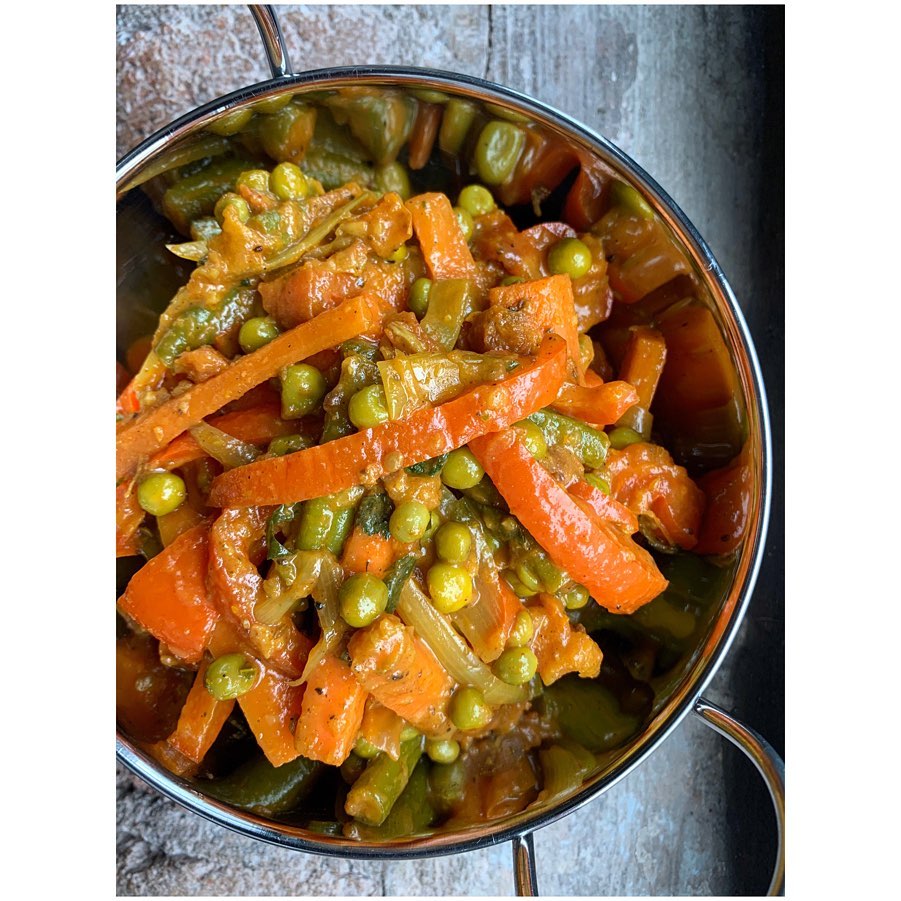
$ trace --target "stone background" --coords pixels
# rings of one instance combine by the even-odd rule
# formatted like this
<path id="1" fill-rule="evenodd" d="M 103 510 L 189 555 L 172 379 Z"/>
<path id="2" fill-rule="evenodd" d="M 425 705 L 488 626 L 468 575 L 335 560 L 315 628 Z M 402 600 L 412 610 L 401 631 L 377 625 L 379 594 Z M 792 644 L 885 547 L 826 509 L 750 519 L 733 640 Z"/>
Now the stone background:
<path id="1" fill-rule="evenodd" d="M 419 65 L 464 72 L 508 85 L 565 111 L 605 135 L 653 175 L 704 235 L 735 290 L 755 338 L 769 392 L 776 453 L 776 489 L 766 559 L 750 609 L 733 649 L 706 695 L 754 726 L 784 753 L 784 655 L 782 466 L 784 249 L 783 245 L 784 19 L 782 7 L 575 6 L 283 6 L 278 9 L 294 70 L 363 63 Z M 538 832 L 535 839 L 541 892 L 556 895 L 755 895 L 765 890 L 774 853 L 773 820 L 767 795 L 743 755 L 691 718 L 637 771 L 576 813 Z M 509 895 L 513 885 L 510 847 L 499 846 L 465 856 L 406 862 L 337 861 L 270 847 L 222 830 L 181 809 L 120 769 L 117 774 L 117 887 L 119 895 Z M 243 6 L 118 6 L 117 11 L 117 157 L 169 120 L 223 93 L 269 77 L 255 25 Z"/>

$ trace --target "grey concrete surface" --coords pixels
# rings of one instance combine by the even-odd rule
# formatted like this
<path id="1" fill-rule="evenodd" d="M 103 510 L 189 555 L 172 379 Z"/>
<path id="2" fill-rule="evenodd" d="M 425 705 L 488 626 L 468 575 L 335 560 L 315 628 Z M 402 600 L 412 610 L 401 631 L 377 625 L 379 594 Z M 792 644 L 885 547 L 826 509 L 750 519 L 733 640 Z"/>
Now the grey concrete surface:
<path id="1" fill-rule="evenodd" d="M 779 7 L 520 6 L 283 6 L 278 9 L 295 70 L 358 63 L 425 65 L 479 75 L 531 94 L 594 127 L 640 163 L 680 205 L 711 246 L 736 291 L 758 346 L 769 394 L 777 453 L 776 489 L 767 555 L 751 608 L 732 652 L 707 695 L 744 718 L 784 751 L 784 648 L 782 487 L 783 367 L 783 10 Z M 763 892 L 774 852 L 773 823 L 768 799 L 750 764 L 698 722 L 688 721 L 638 770 L 580 811 L 538 832 L 536 843 L 541 892 L 556 895 L 743 895 Z M 121 895 L 509 895 L 513 885 L 509 845 L 465 856 L 412 862 L 336 861 L 273 848 L 226 832 L 180 809 L 121 770 L 117 774 L 117 888 Z M 204 101 L 269 75 L 254 26 L 244 6 L 122 6 L 117 9 L 117 156 L 160 126 Z"/>

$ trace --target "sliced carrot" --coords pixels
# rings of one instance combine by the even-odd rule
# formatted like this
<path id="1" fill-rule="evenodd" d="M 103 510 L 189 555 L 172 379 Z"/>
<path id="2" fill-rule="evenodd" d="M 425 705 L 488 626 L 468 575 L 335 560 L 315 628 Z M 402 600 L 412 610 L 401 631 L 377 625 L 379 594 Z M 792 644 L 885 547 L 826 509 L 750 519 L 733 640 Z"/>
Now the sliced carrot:
<path id="1" fill-rule="evenodd" d="M 277 767 L 294 759 L 301 754 L 295 747 L 294 727 L 300 715 L 305 686 L 295 686 L 281 676 L 266 670 L 257 685 L 238 699 L 239 705 L 258 744 L 271 764 Z"/>
<path id="2" fill-rule="evenodd" d="M 131 579 L 118 604 L 123 613 L 132 618 L 168 647 L 174 655 L 189 663 L 198 663 L 219 615 L 218 610 L 208 597 L 206 585 L 209 549 L 209 526 L 199 525 L 180 536 L 168 547 L 147 562 Z"/>
<path id="3" fill-rule="evenodd" d="M 202 762 L 230 715 L 235 704 L 235 700 L 216 700 L 206 688 L 204 681 L 208 665 L 207 661 L 202 661 L 181 713 L 175 730 L 167 739 L 167 743 L 196 764 Z"/>
<path id="4" fill-rule="evenodd" d="M 211 598 L 221 612 L 258 653 L 280 672 L 293 679 L 300 676 L 313 643 L 311 639 L 296 628 L 287 615 L 276 626 L 259 622 L 255 615 L 256 604 L 264 596 L 263 579 L 257 568 L 263 557 L 266 528 L 271 509 L 257 507 L 223 510 L 213 525 L 210 534 L 209 567 L 209 582 Z"/>
<path id="5" fill-rule="evenodd" d="M 750 445 L 746 443 L 740 455 L 728 466 L 708 473 L 701 477 L 698 484 L 706 496 L 707 503 L 698 542 L 693 551 L 699 554 L 728 554 L 740 546 L 747 531 L 750 515 L 753 485 L 753 475 L 750 456 Z"/>
<path id="6" fill-rule="evenodd" d="M 260 406 L 221 415 L 207 420 L 209 424 L 231 436 L 251 444 L 262 444 L 282 435 L 308 432 L 309 425 L 306 421 L 282 420 L 280 404 L 268 403 Z M 183 433 L 147 461 L 147 469 L 153 470 L 178 468 L 208 455 L 190 433 Z"/>
<path id="7" fill-rule="evenodd" d="M 529 606 L 534 631 L 530 646 L 538 661 L 538 671 L 543 683 L 549 685 L 567 673 L 576 673 L 583 678 L 593 678 L 599 675 L 603 655 L 601 649 L 585 632 L 583 626 L 572 626 L 560 600 L 548 594 L 540 594 L 537 603 Z"/>
<path id="8" fill-rule="evenodd" d="M 258 287 L 264 308 L 269 315 L 274 317 L 282 327 L 290 328 L 307 321 L 351 296 L 359 293 L 356 276 L 349 272 L 338 272 L 319 263 L 310 263 L 302 266 L 279 278 L 261 282 Z"/>
<path id="9" fill-rule="evenodd" d="M 573 496 L 587 503 L 594 513 L 602 519 L 617 525 L 630 535 L 638 531 L 639 526 L 637 518 L 629 509 L 614 498 L 585 481 L 580 479 L 568 486 L 567 490 Z"/>
<path id="10" fill-rule="evenodd" d="M 587 386 L 565 385 L 551 405 L 554 409 L 571 416 L 600 427 L 616 423 L 637 401 L 639 396 L 635 388 L 626 381 L 614 381 L 599 385 Z"/>
<path id="11" fill-rule="evenodd" d="M 295 731 L 295 743 L 298 754 L 336 767 L 344 762 L 353 748 L 362 722 L 367 695 L 356 679 L 349 665 L 335 656 L 325 655 L 308 676 L 300 714 Z"/>
<path id="12" fill-rule="evenodd" d="M 400 737 L 405 725 L 403 719 L 369 695 L 366 701 L 363 718 L 359 732 L 359 737 L 365 740 L 396 761 L 399 757 L 401 741 Z"/>
<path id="13" fill-rule="evenodd" d="M 366 294 L 352 299 L 281 335 L 260 349 L 237 359 L 223 372 L 152 409 L 121 430 L 117 435 L 117 481 L 130 475 L 159 449 L 194 425 L 264 381 L 277 375 L 282 368 L 358 335 L 372 327 L 381 315 L 377 300 Z"/>
<path id="14" fill-rule="evenodd" d="M 353 672 L 364 689 L 383 705 L 427 734 L 438 735 L 444 734 L 448 728 L 447 707 L 455 683 L 425 643 L 394 614 L 384 614 L 369 626 L 355 631 L 348 644 Z"/>
<path id="15" fill-rule="evenodd" d="M 477 278 L 478 270 L 452 207 L 447 197 L 440 193 L 425 193 L 407 200 L 406 205 L 412 216 L 414 233 L 419 242 L 430 278 L 434 279 Z"/>
<path id="16" fill-rule="evenodd" d="M 566 275 L 554 275 L 544 278 L 493 288 L 488 292 L 490 309 L 483 315 L 491 319 L 494 309 L 506 314 L 513 313 L 522 319 L 513 330 L 525 344 L 509 347 L 513 352 L 531 354 L 536 352 L 546 332 L 551 330 L 565 340 L 574 375 L 582 382 L 583 372 L 579 342 L 579 332 L 575 309 L 571 278 Z"/>
<path id="17" fill-rule="evenodd" d="M 636 326 L 631 329 L 631 333 L 620 368 L 619 375 L 620 379 L 634 386 L 638 394 L 638 404 L 646 410 L 650 409 L 666 360 L 666 341 L 662 333 L 656 329 L 645 326 Z"/>
<path id="18" fill-rule="evenodd" d="M 692 549 L 697 544 L 705 501 L 704 493 L 692 480 L 684 468 L 676 465 L 666 448 L 648 443 L 635 443 L 621 450 L 610 449 L 606 462 L 606 473 L 610 483 L 612 496 L 645 522 L 644 531 L 668 546 L 678 546 L 686 550 Z"/>
<path id="19" fill-rule="evenodd" d="M 116 557 L 135 556 L 140 552 L 137 540 L 137 531 L 145 515 L 145 511 L 140 507 L 137 497 L 137 485 L 133 482 L 122 482 L 116 489 Z"/>
<path id="20" fill-rule="evenodd" d="M 379 533 L 369 535 L 356 525 L 344 545 L 341 561 L 341 565 L 351 573 L 369 573 L 381 578 L 396 559 L 397 551 L 396 541 Z"/>
<path id="21" fill-rule="evenodd" d="M 512 428 L 495 434 L 481 437 L 470 442 L 471 449 L 515 515 L 556 564 L 587 588 L 598 603 L 614 613 L 630 613 L 655 597 L 668 585 L 650 555 L 613 524 L 586 513 L 579 505 L 534 458 Z"/>
<path id="22" fill-rule="evenodd" d="M 372 484 L 384 474 L 443 454 L 466 444 L 479 435 L 506 427 L 548 404 L 556 397 L 565 375 L 566 361 L 565 344 L 554 335 L 546 337 L 535 360 L 518 368 L 502 381 L 479 386 L 440 406 L 419 409 L 403 419 L 386 423 L 327 443 L 280 457 L 263 460 L 223 473 L 213 481 L 209 503 L 215 506 L 236 507 L 254 504 L 285 504 L 334 493 L 357 484 Z"/>

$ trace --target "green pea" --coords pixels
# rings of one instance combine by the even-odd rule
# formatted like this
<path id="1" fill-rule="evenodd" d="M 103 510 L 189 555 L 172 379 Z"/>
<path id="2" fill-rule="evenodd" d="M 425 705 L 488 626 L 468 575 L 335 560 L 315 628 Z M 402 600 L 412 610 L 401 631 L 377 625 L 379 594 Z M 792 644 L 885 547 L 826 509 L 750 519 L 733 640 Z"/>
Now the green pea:
<path id="1" fill-rule="evenodd" d="M 272 456 L 279 456 L 305 449 L 311 445 L 309 441 L 305 436 L 298 434 L 292 435 L 278 436 L 271 441 L 266 452 Z"/>
<path id="2" fill-rule="evenodd" d="M 516 616 L 507 641 L 507 646 L 511 648 L 518 648 L 525 647 L 532 639 L 534 632 L 534 626 L 532 618 L 527 609 L 523 608 Z"/>
<path id="3" fill-rule="evenodd" d="M 397 506 L 391 515 L 389 522 L 389 529 L 392 536 L 399 542 L 406 543 L 417 541 L 422 538 L 429 526 L 431 517 L 430 512 L 426 506 L 417 501 L 408 501 Z"/>
<path id="4" fill-rule="evenodd" d="M 534 677 L 538 663 L 536 656 L 529 647 L 516 647 L 505 650 L 495 662 L 493 666 L 493 670 L 499 679 L 508 684 L 515 685 L 521 685 L 527 683 Z"/>
<path id="5" fill-rule="evenodd" d="M 207 131 L 223 136 L 231 136 L 241 131 L 253 117 L 253 110 L 248 108 L 238 110 L 234 110 L 224 115 L 207 126 Z"/>
<path id="6" fill-rule="evenodd" d="M 411 741 L 416 738 L 421 734 L 418 729 L 406 722 L 400 735 L 400 742 L 406 742 Z"/>
<path id="7" fill-rule="evenodd" d="M 437 554 L 443 561 L 453 564 L 462 564 L 469 556 L 472 544 L 472 535 L 469 529 L 465 525 L 455 522 L 447 522 L 439 528 L 435 536 L 435 545 Z"/>
<path id="8" fill-rule="evenodd" d="M 395 192 L 404 200 L 408 200 L 412 193 L 410 180 L 406 168 L 398 161 L 381 166 L 375 168 L 374 184 L 375 188 L 382 193 Z"/>
<path id="9" fill-rule="evenodd" d="M 401 244 L 397 249 L 390 254 L 387 258 L 390 262 L 399 263 L 408 257 L 408 250 L 406 244 Z"/>
<path id="10" fill-rule="evenodd" d="M 515 569 L 516 575 L 520 582 L 533 594 L 539 592 L 543 587 L 540 580 L 528 563 L 522 562 Z"/>
<path id="11" fill-rule="evenodd" d="M 353 751 L 353 753 L 366 760 L 374 759 L 380 753 L 380 749 L 361 736 L 356 742 Z"/>
<path id="12" fill-rule="evenodd" d="M 427 740 L 425 749 L 428 757 L 435 763 L 446 765 L 453 763 L 458 757 L 460 753 L 460 747 L 459 743 L 451 739 L 446 740 L 431 739 Z"/>
<path id="13" fill-rule="evenodd" d="M 348 415 L 351 422 L 357 429 L 365 429 L 374 427 L 387 421 L 389 417 L 385 393 L 381 384 L 375 384 L 363 388 L 352 395 L 348 405 Z"/>
<path id="14" fill-rule="evenodd" d="M 243 351 L 248 354 L 266 345 L 279 335 L 280 331 L 274 319 L 270 317 L 256 317 L 248 320 L 241 326 L 238 337 L 239 343 Z"/>
<path id="15" fill-rule="evenodd" d="M 606 495 L 610 495 L 611 489 L 609 482 L 605 479 L 595 473 L 585 473 L 584 478 L 589 484 L 601 491 Z"/>
<path id="16" fill-rule="evenodd" d="M 386 610 L 388 599 L 388 589 L 383 581 L 368 573 L 361 573 L 350 576 L 342 585 L 339 591 L 339 607 L 342 618 L 352 627 L 361 628 L 369 625 Z"/>
<path id="17" fill-rule="evenodd" d="M 581 277 L 588 272 L 592 264 L 592 257 L 590 249 L 579 238 L 565 238 L 553 245 L 548 252 L 548 268 L 552 274 L 567 274 L 574 279 Z"/>
<path id="18" fill-rule="evenodd" d="M 281 373 L 281 411 L 283 419 L 296 419 L 309 414 L 319 407 L 327 391 L 327 383 L 321 372 L 312 365 L 302 363 L 289 366 Z"/>
<path id="19" fill-rule="evenodd" d="M 171 512 L 178 508 L 184 500 L 186 495 L 185 483 L 179 476 L 173 473 L 164 472 L 150 474 L 139 483 L 137 492 L 138 502 L 142 509 L 154 516 L 162 516 Z"/>
<path id="20" fill-rule="evenodd" d="M 232 207 L 236 210 L 238 219 L 242 222 L 247 222 L 251 214 L 250 208 L 246 200 L 238 194 L 229 192 L 222 195 L 216 203 L 214 209 L 214 215 L 220 226 L 223 221 L 223 215 L 226 208 Z"/>
<path id="21" fill-rule="evenodd" d="M 538 589 L 530 587 L 520 580 L 516 573 L 512 570 L 504 570 L 502 574 L 504 578 L 517 597 L 524 598 L 531 597 L 537 594 Z"/>
<path id="22" fill-rule="evenodd" d="M 454 207 L 454 212 L 463 235 L 467 242 L 471 239 L 474 229 L 474 224 L 473 219 L 470 213 L 461 207 Z"/>
<path id="23" fill-rule="evenodd" d="M 428 308 L 429 296 L 432 286 L 432 280 L 423 277 L 416 279 L 411 287 L 408 303 L 409 308 L 420 320 L 426 313 Z"/>
<path id="24" fill-rule="evenodd" d="M 530 420 L 526 419 L 515 424 L 515 428 L 520 438 L 533 457 L 537 459 L 544 459 L 547 455 L 547 444 L 544 436 L 540 428 Z"/>
<path id="25" fill-rule="evenodd" d="M 310 192 L 310 185 L 305 175 L 296 164 L 289 162 L 283 162 L 275 166 L 270 177 L 270 184 L 272 192 L 281 200 L 295 200 L 302 199 L 308 196 Z"/>
<path id="26" fill-rule="evenodd" d="M 492 712 L 480 691 L 471 687 L 463 687 L 458 690 L 451 700 L 449 707 L 450 717 L 455 727 L 462 731 L 471 731 L 480 729 L 488 725 L 492 716 Z"/>
<path id="27" fill-rule="evenodd" d="M 589 592 L 587 588 L 580 584 L 576 584 L 563 595 L 563 601 L 567 610 L 575 610 L 580 609 L 586 606 L 590 598 Z"/>
<path id="28" fill-rule="evenodd" d="M 440 562 L 432 565 L 429 569 L 427 575 L 427 584 L 434 607 L 441 613 L 447 614 L 458 611 L 467 605 L 473 596 L 473 583 L 469 572 L 461 566 Z"/>
<path id="29" fill-rule="evenodd" d="M 475 150 L 475 163 L 480 179 L 487 185 L 500 185 L 512 174 L 525 146 L 525 135 L 522 129 L 508 122 L 494 120 L 486 124 L 480 134 Z"/>
<path id="30" fill-rule="evenodd" d="M 621 450 L 630 445 L 643 442 L 643 438 L 639 433 L 632 429 L 627 427 L 617 427 L 610 431 L 608 435 L 611 446 L 618 450 Z"/>
<path id="31" fill-rule="evenodd" d="M 496 208 L 494 197 L 488 189 L 478 184 L 472 184 L 463 188 L 458 198 L 458 207 L 464 209 L 473 217 L 484 215 L 490 212 Z"/>
<path id="32" fill-rule="evenodd" d="M 611 185 L 611 192 L 610 196 L 612 205 L 621 207 L 646 219 L 652 219 L 654 215 L 652 208 L 637 190 L 632 186 L 614 179 Z"/>
<path id="33" fill-rule="evenodd" d="M 204 678 L 204 685 L 207 690 L 215 699 L 223 701 L 236 698 L 246 693 L 255 686 L 258 676 L 258 671 L 256 665 L 241 653 L 231 653 L 218 658 L 211 663 L 207 669 Z"/>
<path id="34" fill-rule="evenodd" d="M 283 94 L 278 96 L 257 102 L 254 107 L 255 111 L 264 114 L 272 114 L 282 109 L 288 105 L 293 98 L 293 94 Z"/>
<path id="35" fill-rule="evenodd" d="M 464 490 L 475 487 L 481 480 L 484 475 L 484 471 L 475 456 L 466 448 L 459 448 L 450 452 L 441 473 L 442 480 L 448 487 L 459 490 Z"/>
<path id="36" fill-rule="evenodd" d="M 251 190 L 258 192 L 268 192 L 270 187 L 270 174 L 267 170 L 261 169 L 252 169 L 243 171 L 238 177 L 236 183 L 236 187 L 244 186 Z"/>

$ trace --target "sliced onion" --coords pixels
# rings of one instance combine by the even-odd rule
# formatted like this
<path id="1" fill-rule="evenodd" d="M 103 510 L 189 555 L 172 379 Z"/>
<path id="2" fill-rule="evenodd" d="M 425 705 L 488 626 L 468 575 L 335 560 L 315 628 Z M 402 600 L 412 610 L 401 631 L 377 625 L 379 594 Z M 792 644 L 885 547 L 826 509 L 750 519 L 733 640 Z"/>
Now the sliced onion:
<path id="1" fill-rule="evenodd" d="M 302 674 L 295 684 L 301 684 L 306 681 L 313 670 L 325 656 L 335 651 L 346 633 L 348 627 L 340 616 L 338 593 L 344 577 L 344 572 L 334 555 L 327 551 L 306 553 L 317 553 L 320 558 L 320 568 L 312 592 L 322 633 L 318 641 L 311 650 Z"/>
<path id="2" fill-rule="evenodd" d="M 528 700 L 528 693 L 526 687 L 509 685 L 498 679 L 476 655 L 452 626 L 449 620 L 435 609 L 426 595 L 411 578 L 402 589 L 396 611 L 408 626 L 412 626 L 420 637 L 424 640 L 451 676 L 460 684 L 474 687 L 480 690 L 489 704 L 498 705 L 515 703 Z"/>
<path id="3" fill-rule="evenodd" d="M 227 468 L 235 468 L 252 462 L 260 456 L 260 450 L 254 446 L 229 435 L 205 422 L 201 422 L 189 430 L 191 434 L 204 451 Z"/>

